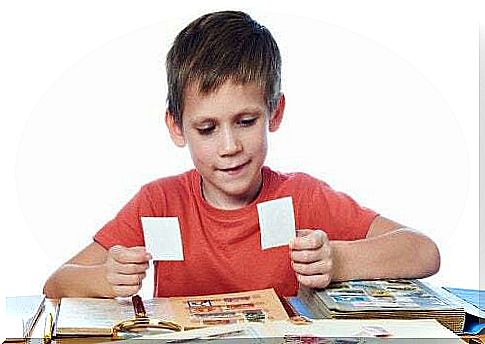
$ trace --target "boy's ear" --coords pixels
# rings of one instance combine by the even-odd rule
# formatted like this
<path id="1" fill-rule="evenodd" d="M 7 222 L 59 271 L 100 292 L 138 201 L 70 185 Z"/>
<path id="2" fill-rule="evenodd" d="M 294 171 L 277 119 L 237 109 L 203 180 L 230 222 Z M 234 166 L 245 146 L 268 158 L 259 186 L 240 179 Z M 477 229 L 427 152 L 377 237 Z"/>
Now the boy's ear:
<path id="1" fill-rule="evenodd" d="M 285 106 L 285 97 L 283 93 L 282 92 L 278 99 L 276 108 L 273 111 L 270 116 L 269 125 L 269 131 L 271 132 L 275 132 L 280 126 L 283 118 Z"/>
<path id="2" fill-rule="evenodd" d="M 173 115 L 167 110 L 165 114 L 165 122 L 167 127 L 169 131 L 170 136 L 175 145 L 179 147 L 183 147 L 186 145 L 186 141 L 185 137 L 183 133 L 183 129 L 176 123 Z"/>

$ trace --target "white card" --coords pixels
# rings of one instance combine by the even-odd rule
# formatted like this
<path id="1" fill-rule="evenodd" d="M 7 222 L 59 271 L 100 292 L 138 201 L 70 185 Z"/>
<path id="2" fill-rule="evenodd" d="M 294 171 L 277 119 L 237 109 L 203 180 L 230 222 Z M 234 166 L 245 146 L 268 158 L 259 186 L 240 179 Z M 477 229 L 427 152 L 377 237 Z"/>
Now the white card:
<path id="1" fill-rule="evenodd" d="M 295 223 L 293 205 L 291 196 L 286 197 L 261 203 L 257 204 L 261 237 L 261 241 L 262 249 L 266 249 L 281 246 L 288 245 L 290 240 L 295 237 Z"/>
<path id="2" fill-rule="evenodd" d="M 146 249 L 152 256 L 154 261 L 175 261 L 184 260 L 181 236 L 179 223 L 177 217 L 141 217 Z"/>

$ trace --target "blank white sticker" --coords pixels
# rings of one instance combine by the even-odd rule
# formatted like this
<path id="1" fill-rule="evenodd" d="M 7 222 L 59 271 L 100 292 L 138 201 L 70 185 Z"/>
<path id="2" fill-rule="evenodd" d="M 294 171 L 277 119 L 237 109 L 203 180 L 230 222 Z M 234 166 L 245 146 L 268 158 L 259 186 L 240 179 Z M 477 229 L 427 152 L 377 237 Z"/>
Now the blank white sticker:
<path id="1" fill-rule="evenodd" d="M 181 236 L 179 223 L 177 217 L 141 217 L 146 249 L 152 256 L 154 261 L 179 261 L 184 260 Z"/>
<path id="2" fill-rule="evenodd" d="M 295 224 L 293 204 L 291 196 L 282 198 L 257 204 L 261 237 L 261 243 L 262 249 L 288 245 L 290 240 L 295 237 Z"/>

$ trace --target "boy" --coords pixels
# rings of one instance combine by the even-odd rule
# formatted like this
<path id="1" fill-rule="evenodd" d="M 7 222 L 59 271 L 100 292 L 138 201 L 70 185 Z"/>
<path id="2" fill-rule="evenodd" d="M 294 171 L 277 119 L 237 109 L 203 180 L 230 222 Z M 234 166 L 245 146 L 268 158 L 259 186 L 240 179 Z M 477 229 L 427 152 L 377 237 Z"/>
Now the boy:
<path id="1" fill-rule="evenodd" d="M 284 116 L 285 98 L 280 91 L 281 58 L 277 45 L 269 31 L 243 12 L 225 11 L 203 15 L 180 32 L 167 56 L 168 105 L 165 121 L 172 140 L 179 147 L 188 146 L 196 169 L 177 176 L 163 178 L 145 185 L 121 211 L 96 234 L 92 243 L 58 269 L 46 282 L 44 292 L 49 297 L 78 296 L 107 297 L 128 296 L 138 293 L 151 257 L 145 247 L 140 217 L 178 217 L 184 250 L 184 261 L 155 261 L 155 296 L 199 295 L 259 289 L 272 287 L 281 295 L 295 295 L 299 285 L 323 288 L 333 281 L 354 279 L 426 277 L 438 272 L 440 260 L 437 247 L 429 238 L 360 206 L 347 195 L 334 191 L 325 183 L 302 173 L 282 174 L 264 166 L 267 149 L 267 133 L 277 131 Z M 290 195 L 293 199 L 297 236 L 289 246 L 262 250 L 256 204 Z"/>

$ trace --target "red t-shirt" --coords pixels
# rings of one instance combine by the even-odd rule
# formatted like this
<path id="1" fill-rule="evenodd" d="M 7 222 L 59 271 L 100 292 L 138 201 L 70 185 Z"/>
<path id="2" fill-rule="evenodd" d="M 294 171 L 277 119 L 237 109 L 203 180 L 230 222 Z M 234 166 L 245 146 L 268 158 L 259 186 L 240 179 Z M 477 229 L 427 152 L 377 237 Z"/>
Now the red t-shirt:
<path id="1" fill-rule="evenodd" d="M 140 217 L 178 217 L 180 226 L 184 257 L 184 261 L 155 261 L 155 297 L 200 295 L 272 288 L 280 295 L 290 296 L 297 293 L 298 286 L 295 274 L 291 267 L 288 246 L 261 250 L 257 203 L 288 196 L 292 196 L 297 229 L 323 229 L 331 240 L 353 240 L 365 238 L 370 225 L 377 214 L 373 211 L 360 206 L 346 194 L 334 191 L 325 183 L 306 174 L 300 173 L 282 174 L 263 167 L 263 184 L 259 195 L 253 202 L 242 208 L 234 210 L 223 210 L 214 208 L 205 201 L 201 193 L 201 177 L 195 169 L 180 175 L 159 179 L 146 185 L 124 206 L 122 210 L 95 235 L 94 240 L 107 249 L 114 245 L 130 247 L 145 245 Z"/>

